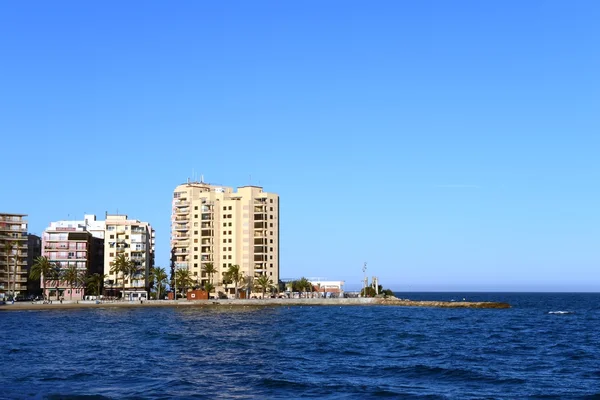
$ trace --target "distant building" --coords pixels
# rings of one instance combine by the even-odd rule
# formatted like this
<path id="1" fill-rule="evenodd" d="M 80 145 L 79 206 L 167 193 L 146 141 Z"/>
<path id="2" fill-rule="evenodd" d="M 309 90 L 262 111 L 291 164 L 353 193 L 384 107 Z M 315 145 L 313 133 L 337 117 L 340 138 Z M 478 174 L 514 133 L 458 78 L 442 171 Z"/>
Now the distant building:
<path id="1" fill-rule="evenodd" d="M 211 280 L 217 291 L 231 295 L 235 293 L 234 284 L 223 284 L 223 275 L 231 265 L 238 265 L 245 278 L 245 286 L 252 285 L 252 280 L 262 275 L 268 276 L 276 287 L 279 277 L 279 198 L 277 194 L 264 192 L 260 186 L 240 186 L 235 193 L 232 188 L 200 182 L 189 182 L 176 187 L 173 194 L 171 225 L 171 238 L 172 272 L 178 269 L 188 269 L 196 287 L 201 287 L 211 279 L 202 269 L 211 262 L 217 271 Z M 240 281 L 240 289 L 245 287 Z"/>
<path id="2" fill-rule="evenodd" d="M 26 214 L 0 213 L 0 299 L 4 299 L 13 295 L 24 295 L 27 290 L 27 272 L 28 243 Z"/>

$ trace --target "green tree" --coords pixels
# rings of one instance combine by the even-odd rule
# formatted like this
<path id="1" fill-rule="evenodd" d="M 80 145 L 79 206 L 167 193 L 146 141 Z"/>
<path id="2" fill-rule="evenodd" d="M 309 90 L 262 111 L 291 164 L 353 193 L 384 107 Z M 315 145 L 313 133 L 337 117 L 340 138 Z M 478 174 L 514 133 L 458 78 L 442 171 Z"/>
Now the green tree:
<path id="1" fill-rule="evenodd" d="M 153 280 L 156 284 L 157 290 L 157 299 L 158 299 L 162 298 L 160 296 L 162 289 L 166 284 L 167 279 L 168 277 L 166 272 L 164 268 L 158 267 L 156 267 L 152 269 L 152 273 L 151 273 Z"/>
<path id="2" fill-rule="evenodd" d="M 238 299 L 239 282 L 243 280 L 243 276 L 240 270 L 240 266 L 236 264 L 229 266 L 229 267 L 226 273 L 226 276 L 228 280 L 234 283 L 235 289 L 235 298 Z"/>
<path id="3" fill-rule="evenodd" d="M 55 263 L 53 268 L 51 269 L 49 273 L 48 280 L 53 282 L 55 283 L 56 293 L 56 298 L 58 301 L 60 292 L 59 289 L 63 275 L 64 271 L 61 267 L 60 263 Z M 50 295 L 48 295 L 49 299 Z"/>
<path id="4" fill-rule="evenodd" d="M 130 278 L 131 287 L 134 287 L 134 284 L 133 285 L 134 280 L 136 281 L 140 280 L 139 275 L 140 275 L 145 272 L 144 268 L 140 265 L 139 265 L 132 261 L 130 261 L 127 266 L 124 274 Z M 136 285 L 135 285 L 136 288 L 138 286 Z M 144 279 L 145 281 L 145 276 Z M 145 287 L 145 282 L 144 285 Z"/>
<path id="5" fill-rule="evenodd" d="M 305 292 L 312 291 L 312 285 L 310 281 L 308 281 L 308 279 L 304 277 L 303 276 L 300 280 L 296 281 L 294 281 L 292 286 L 293 286 L 294 291 Z M 305 296 L 308 297 L 308 295 L 306 292 Z M 295 282 L 295 286 L 294 288 L 294 284 Z"/>
<path id="6" fill-rule="evenodd" d="M 256 286 L 260 288 L 262 292 L 262 297 L 264 300 L 266 290 L 271 288 L 272 286 L 272 281 L 269 277 L 265 275 L 262 275 L 257 278 L 256 278 L 254 282 Z"/>
<path id="7" fill-rule="evenodd" d="M 104 281 L 108 276 L 109 275 L 104 274 L 94 273 L 88 277 L 86 281 L 90 291 L 90 294 L 94 294 L 98 296 L 100 296 L 102 292 L 101 291 Z"/>
<path id="8" fill-rule="evenodd" d="M 122 282 L 122 299 L 124 299 L 125 285 L 125 276 L 129 273 L 130 265 L 133 263 L 122 253 L 117 255 L 117 257 L 111 263 L 110 273 L 115 275 L 117 281 L 119 280 L 118 275 L 121 274 Z"/>
<path id="9" fill-rule="evenodd" d="M 84 282 L 84 276 L 82 272 L 78 269 L 76 265 L 70 265 L 64 270 L 63 277 L 64 280 L 67 284 L 70 289 L 70 300 L 72 300 L 73 288 L 78 287 Z"/>
<path id="10" fill-rule="evenodd" d="M 40 279 L 42 291 L 42 295 L 45 296 L 45 280 L 51 276 L 52 270 L 56 268 L 56 266 L 54 263 L 50 262 L 48 258 L 44 256 L 39 256 L 34 260 L 34 264 L 31 266 L 29 277 L 34 280 Z"/>
<path id="11" fill-rule="evenodd" d="M 192 278 L 191 279 L 190 271 L 187 269 L 180 269 L 176 270 L 176 278 L 178 287 L 181 289 L 181 293 L 184 294 L 186 293 L 188 288 L 192 286 L 193 286 L 194 282 Z"/>
<path id="12" fill-rule="evenodd" d="M 212 283 L 208 282 L 209 283 L 205 283 L 204 288 L 204 290 L 208 292 L 210 298 L 210 294 L 215 288 L 215 287 Z"/>
<path id="13" fill-rule="evenodd" d="M 203 271 L 209 276 L 209 281 L 212 285 L 213 281 L 213 275 L 217 272 L 215 267 L 213 263 L 207 263 L 202 266 Z"/>

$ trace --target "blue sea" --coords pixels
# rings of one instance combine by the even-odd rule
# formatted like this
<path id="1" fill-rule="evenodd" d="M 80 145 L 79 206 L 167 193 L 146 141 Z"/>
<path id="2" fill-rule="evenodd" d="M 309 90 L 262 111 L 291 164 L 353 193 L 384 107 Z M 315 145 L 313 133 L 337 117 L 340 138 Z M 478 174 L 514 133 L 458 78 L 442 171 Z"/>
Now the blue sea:
<path id="1" fill-rule="evenodd" d="M 164 308 L 118 308 L 0 312 L 0 399 L 170 399 L 251 399 L 255 398 L 282 399 L 308 398 L 331 399 L 404 398 L 413 399 L 515 399 L 519 398 L 570 399 L 600 398 L 600 294 L 525 293 L 397 293 L 400 298 L 435 300 L 503 301 L 513 305 L 510 309 L 448 309 L 383 306 L 332 306 Z"/>

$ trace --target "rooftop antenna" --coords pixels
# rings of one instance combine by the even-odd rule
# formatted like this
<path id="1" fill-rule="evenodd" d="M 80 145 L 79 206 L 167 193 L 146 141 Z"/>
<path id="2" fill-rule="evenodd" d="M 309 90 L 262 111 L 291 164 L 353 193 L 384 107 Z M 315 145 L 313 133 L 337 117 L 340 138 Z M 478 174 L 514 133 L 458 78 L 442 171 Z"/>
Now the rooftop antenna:
<path id="1" fill-rule="evenodd" d="M 204 178 L 202 173 L 201 176 L 201 183 L 204 183 Z"/>

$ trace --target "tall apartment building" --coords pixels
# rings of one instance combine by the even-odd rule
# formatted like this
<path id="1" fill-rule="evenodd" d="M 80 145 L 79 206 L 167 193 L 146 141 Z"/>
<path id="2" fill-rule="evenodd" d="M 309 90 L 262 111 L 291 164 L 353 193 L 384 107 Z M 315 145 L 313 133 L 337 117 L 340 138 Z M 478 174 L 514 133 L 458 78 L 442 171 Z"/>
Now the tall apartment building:
<path id="1" fill-rule="evenodd" d="M 106 214 L 106 221 L 104 270 L 104 274 L 108 275 L 108 280 L 111 284 L 113 295 L 120 293 L 123 284 L 121 274 L 111 273 L 111 266 L 118 254 L 123 254 L 137 266 L 140 272 L 132 277 L 126 277 L 124 297 L 132 298 L 145 297 L 150 284 L 149 278 L 150 269 L 154 267 L 155 239 L 155 232 L 149 223 L 136 220 L 131 220 L 125 215 L 110 215 Z"/>
<path id="2" fill-rule="evenodd" d="M 24 294 L 27 289 L 27 280 L 28 270 L 27 265 L 28 247 L 28 242 L 26 214 L 22 214 L 0 213 L 0 298 L 5 298 L 14 295 Z"/>
<path id="3" fill-rule="evenodd" d="M 85 215 L 84 220 L 61 221 L 51 222 L 50 226 L 45 230 L 42 239 L 42 255 L 48 258 L 50 262 L 56 265 L 62 270 L 75 266 L 83 278 L 95 273 L 99 273 L 103 270 L 104 232 L 104 221 L 96 221 L 95 215 Z M 62 298 L 76 300 L 80 300 L 84 297 L 85 285 L 84 281 L 73 286 L 72 293 L 68 283 L 63 280 L 53 280 L 49 277 L 44 277 L 44 295 L 50 298 Z"/>
<path id="4" fill-rule="evenodd" d="M 199 287 L 210 280 L 202 267 L 211 262 L 218 272 L 213 277 L 213 283 L 216 287 L 216 291 L 232 295 L 235 291 L 232 285 L 224 286 L 222 276 L 230 265 L 239 265 L 243 275 L 251 279 L 264 275 L 268 276 L 276 286 L 279 279 L 279 198 L 277 194 L 264 192 L 261 186 L 240 186 L 235 193 L 232 188 L 208 184 L 203 182 L 190 182 L 177 186 L 174 191 L 172 209 L 171 248 L 173 270 L 187 268 Z"/>

